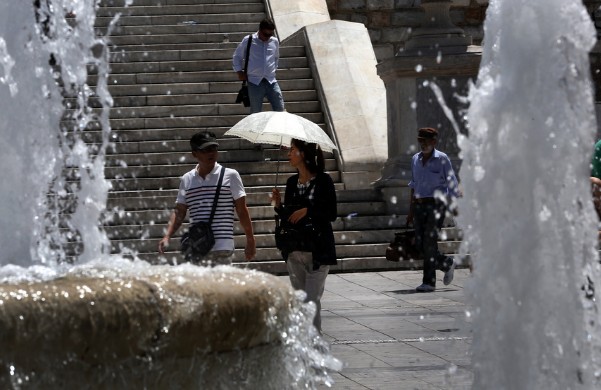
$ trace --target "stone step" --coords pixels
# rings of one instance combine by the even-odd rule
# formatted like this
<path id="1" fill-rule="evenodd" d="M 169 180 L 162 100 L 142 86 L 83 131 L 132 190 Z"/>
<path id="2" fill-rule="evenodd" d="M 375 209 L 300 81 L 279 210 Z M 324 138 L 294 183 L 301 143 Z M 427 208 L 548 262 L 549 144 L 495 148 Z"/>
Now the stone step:
<path id="1" fill-rule="evenodd" d="M 237 93 L 240 88 L 241 82 L 236 80 L 231 80 L 226 82 L 207 82 L 199 83 L 195 82 L 183 83 L 173 83 L 169 82 L 162 84 L 145 84 L 141 83 L 126 85 L 109 85 L 109 91 L 113 97 L 118 96 L 137 96 L 164 95 L 195 94 L 202 94 Z M 315 90 L 315 85 L 313 80 L 309 78 L 301 79 L 277 80 L 283 92 L 298 90 Z"/>
<path id="2" fill-rule="evenodd" d="M 108 214 L 112 213 L 112 220 L 106 223 L 107 226 L 132 225 L 140 225 L 148 227 L 157 225 L 165 229 L 175 203 L 175 197 L 171 202 L 165 205 L 165 209 L 133 211 L 125 211 L 111 210 Z M 364 216 L 360 215 L 350 216 L 338 217 L 332 224 L 334 230 L 339 231 L 350 230 L 348 231 L 361 230 L 388 229 L 401 229 L 405 227 L 405 216 L 369 215 Z M 256 234 L 275 232 L 275 218 L 266 219 L 253 221 L 253 227 Z M 236 223 L 234 228 L 235 234 L 243 234 L 241 227 Z M 160 232 L 156 237 L 163 236 Z"/>
<path id="3" fill-rule="evenodd" d="M 216 71 L 221 71 L 232 68 L 232 59 L 224 59 L 222 60 L 195 60 L 187 61 L 181 60 L 177 61 L 151 62 L 112 63 L 110 66 L 110 72 L 114 75 L 122 74 L 141 73 L 181 72 Z M 284 69 L 307 68 L 308 64 L 306 57 L 288 57 L 280 59 L 279 66 L 279 71 Z M 90 66 L 88 74 L 98 74 L 94 66 Z"/>
<path id="4" fill-rule="evenodd" d="M 130 118 L 142 119 L 143 118 L 163 118 L 167 117 L 172 118 L 198 116 L 217 116 L 244 115 L 248 114 L 248 108 L 241 104 L 232 102 L 232 103 L 189 105 L 161 106 L 114 107 L 111 111 L 111 120 Z M 289 112 L 303 112 L 310 113 L 320 111 L 321 107 L 319 101 L 315 100 L 313 101 L 298 101 L 286 102 L 286 108 L 289 108 Z M 74 109 L 69 109 L 65 110 L 66 115 L 76 112 Z M 99 114 L 101 109 L 92 109 L 92 112 Z"/>
<path id="5" fill-rule="evenodd" d="M 143 191 L 136 190 L 132 191 L 111 191 L 108 195 L 108 208 L 111 209 L 117 206 L 117 202 L 123 202 L 124 208 L 134 210 L 138 209 L 163 208 L 167 205 L 174 204 L 177 194 L 177 189 L 163 189 L 165 190 Z M 349 189 L 337 189 L 337 199 L 338 203 L 367 201 L 372 202 L 382 201 L 381 195 L 377 190 L 371 189 L 347 190 Z M 251 191 L 250 187 L 245 189 L 247 190 L 246 200 L 248 206 L 260 205 L 264 205 L 268 196 L 271 192 L 271 188 L 263 187 L 263 190 Z"/>
<path id="6" fill-rule="evenodd" d="M 165 129 L 141 129 L 137 130 L 121 129 L 116 129 L 111 132 L 111 140 L 114 142 L 152 142 L 183 141 L 188 142 L 192 135 L 200 131 L 208 130 L 212 132 L 216 135 L 221 146 L 221 151 L 232 148 L 241 149 L 247 149 L 250 145 L 254 145 L 243 139 L 233 136 L 224 136 L 224 133 L 230 129 L 230 127 L 213 127 L 209 128 L 199 127 L 191 128 Z M 99 142 L 102 138 L 102 132 L 97 130 L 88 130 L 80 134 L 81 138 L 86 142 Z M 274 155 L 273 158 L 286 158 L 286 153 L 280 151 L 279 155 Z M 280 149 L 278 145 L 269 145 L 265 144 L 266 148 Z M 325 128 L 325 124 L 321 123 L 320 127 Z M 111 149 L 110 153 L 114 154 Z"/>
<path id="7" fill-rule="evenodd" d="M 226 69 L 231 69 L 233 53 L 237 45 L 236 43 L 232 43 L 227 49 L 220 48 L 216 49 L 194 50 L 148 50 L 121 52 L 119 51 L 111 53 L 111 63 L 117 63 L 158 62 L 189 61 L 224 60 L 230 60 Z M 305 57 L 306 54 L 304 46 L 289 46 L 285 47 L 280 47 L 280 67 L 283 60 L 290 57 Z"/>
<path id="8" fill-rule="evenodd" d="M 119 130 L 124 129 L 145 129 L 188 128 L 197 126 L 199 131 L 216 127 L 232 127 L 242 119 L 248 115 L 241 114 L 239 115 L 217 116 L 206 115 L 202 116 L 143 118 L 110 119 L 111 128 Z M 323 112 L 296 113 L 319 125 L 324 123 Z M 91 121 L 88 125 L 89 130 L 97 130 L 101 128 L 100 123 L 96 121 Z"/>
<path id="9" fill-rule="evenodd" d="M 220 49 L 224 49 L 229 50 L 233 53 L 239 42 L 234 40 L 230 41 L 229 38 L 219 42 L 196 42 L 180 43 L 158 44 L 149 44 L 145 42 L 141 42 L 129 44 L 121 44 L 117 45 L 111 42 L 109 44 L 111 51 L 114 55 L 118 55 L 115 53 L 125 54 L 129 52 L 142 52 L 147 51 L 151 52 L 166 51 L 173 51 L 177 50 L 186 51 L 196 51 Z"/>
<path id="10" fill-rule="evenodd" d="M 237 91 L 230 93 L 218 93 L 210 94 L 206 93 L 198 94 L 162 95 L 151 95 L 117 96 L 113 97 L 114 106 L 122 108 L 127 107 L 166 106 L 189 105 L 222 104 L 230 104 L 236 100 L 237 95 Z M 316 90 L 296 90 L 292 91 L 282 91 L 286 103 L 290 103 L 310 101 L 318 101 L 318 96 Z M 89 101 L 89 106 L 95 108 L 101 108 L 100 98 L 96 98 L 92 97 Z M 77 103 L 76 99 L 69 98 L 64 100 L 70 107 L 74 107 Z"/>
<path id="11" fill-rule="evenodd" d="M 236 14 L 236 20 L 230 20 L 223 22 L 210 23 L 198 17 L 199 22 L 189 19 L 182 20 L 181 16 L 177 17 L 178 21 L 170 22 L 166 20 L 169 17 L 161 17 L 158 22 L 150 20 L 151 24 L 141 25 L 127 25 L 120 20 L 119 25 L 111 31 L 111 38 L 120 36 L 135 35 L 139 36 L 146 35 L 179 35 L 209 33 L 233 33 L 240 32 L 248 34 L 257 31 L 259 23 L 262 19 L 254 20 L 250 20 L 243 14 Z M 107 28 L 95 28 L 96 32 L 103 35 L 107 33 Z M 170 19 L 177 19 L 172 17 Z"/>
<path id="12" fill-rule="evenodd" d="M 237 84 L 239 89 L 240 82 L 236 80 L 236 76 L 233 70 L 224 70 L 222 71 L 175 72 L 147 73 L 137 74 L 139 73 L 123 74 L 110 74 L 108 81 L 109 85 L 127 85 L 152 84 L 191 83 L 197 83 L 208 82 L 212 83 L 221 82 L 231 82 Z M 277 75 L 278 81 L 283 80 L 287 80 L 306 79 L 311 78 L 311 71 L 307 68 L 294 68 L 292 69 L 282 69 L 278 70 Z M 90 75 L 88 79 L 90 85 L 96 85 L 97 79 L 97 75 Z M 218 93 L 223 91 L 214 91 Z"/>
<path id="13" fill-rule="evenodd" d="M 135 0 L 133 5 L 131 4 L 128 6 L 152 6 L 175 5 L 206 4 L 213 4 L 236 3 L 263 3 L 263 0 Z M 100 7 L 106 8 L 111 7 L 126 7 L 129 0 L 101 0 L 96 4 Z"/>
<path id="14" fill-rule="evenodd" d="M 122 198 L 112 198 L 108 200 L 106 208 L 110 210 L 116 210 L 121 209 L 127 212 L 150 210 L 172 209 L 176 199 L 175 191 L 172 196 L 153 196 Z M 248 193 L 246 197 L 246 202 L 249 207 L 267 207 L 269 210 L 261 210 L 261 215 L 267 215 L 261 218 L 273 218 L 273 208 L 270 206 L 271 192 L 269 191 L 259 193 Z M 341 207 L 347 204 L 354 204 L 358 206 L 350 211 L 354 212 L 361 207 L 361 204 L 366 201 L 361 200 L 354 203 L 345 203 L 339 202 Z M 368 213 L 375 210 L 367 210 Z M 381 210 L 381 206 L 377 207 Z M 372 201 L 374 203 L 379 201 Z"/>
<path id="15" fill-rule="evenodd" d="M 130 179 L 132 178 L 113 179 L 111 182 L 113 189 L 118 190 L 148 189 L 153 190 L 167 188 L 178 188 L 179 186 L 180 176 L 176 176 L 172 177 L 142 178 Z M 274 186 L 276 182 L 276 173 L 272 174 L 262 174 L 258 175 L 254 174 L 248 175 L 241 175 L 242 180 L 245 185 L 249 187 L 256 186 Z M 340 182 L 340 172 L 335 171 L 333 172 L 328 172 L 335 182 Z M 279 181 L 280 183 L 284 181 L 287 175 L 279 175 Z"/>
<path id="16" fill-rule="evenodd" d="M 188 4 L 182 5 L 178 4 L 172 5 L 147 5 L 143 6 L 133 5 L 125 7 L 99 7 L 97 10 L 97 17 L 110 17 L 119 14 L 125 16 L 149 16 L 153 15 L 157 16 L 178 15 L 196 15 L 201 16 L 207 14 L 229 14 L 252 13 L 261 13 L 265 12 L 264 4 L 257 2 L 244 2 L 240 3 L 232 2 L 222 2 L 220 4 L 208 3 L 205 4 L 196 2 L 192 4 Z"/>
<path id="17" fill-rule="evenodd" d="M 217 43 L 229 43 L 234 42 L 239 43 L 247 34 L 253 31 L 248 31 L 244 32 L 212 32 L 196 34 L 176 35 L 169 34 L 165 35 L 153 35 L 149 36 L 143 35 L 126 35 L 111 37 L 111 44 L 118 48 L 125 45 L 140 45 L 142 41 L 147 46 L 159 44 L 165 45 L 164 44 Z"/>
<path id="18" fill-rule="evenodd" d="M 111 179 L 118 177 L 123 178 L 151 178 L 173 176 L 180 176 L 189 171 L 193 166 L 186 164 L 178 165 L 159 165 L 147 166 L 109 167 L 105 168 L 105 178 Z M 279 174 L 289 177 L 297 171 L 286 162 L 263 161 L 258 161 L 251 163 L 228 163 L 227 167 L 235 169 L 242 175 L 255 174 L 253 175 L 266 174 L 272 174 L 279 170 Z M 337 169 L 337 164 L 335 160 L 331 159 L 326 161 L 326 169 L 330 171 Z"/>
<path id="19" fill-rule="evenodd" d="M 245 12 L 247 13 L 233 14 L 229 13 L 217 14 L 191 15 L 176 15 L 152 16 L 148 15 L 138 16 L 121 16 L 118 22 L 117 28 L 121 27 L 140 26 L 184 25 L 218 24 L 223 23 L 254 23 L 253 27 L 250 31 L 256 30 L 260 22 L 265 16 L 265 12 Z M 100 16 L 96 18 L 95 28 L 99 31 L 104 32 L 113 19 L 113 17 Z"/>

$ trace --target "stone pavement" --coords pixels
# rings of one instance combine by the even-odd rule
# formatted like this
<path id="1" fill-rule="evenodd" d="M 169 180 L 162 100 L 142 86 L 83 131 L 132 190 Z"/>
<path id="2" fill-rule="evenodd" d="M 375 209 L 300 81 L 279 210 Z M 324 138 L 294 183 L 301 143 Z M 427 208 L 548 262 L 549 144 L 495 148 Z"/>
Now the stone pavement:
<path id="1" fill-rule="evenodd" d="M 452 285 L 444 286 L 441 280 L 437 282 L 437 290 L 433 293 L 415 293 L 415 287 L 421 284 L 422 271 L 400 271 L 330 274 L 326 281 L 326 290 L 322 299 L 322 324 L 324 337 L 330 342 L 333 355 L 343 362 L 344 368 L 338 373 L 333 374 L 334 384 L 332 389 L 470 389 L 473 377 L 469 349 L 471 341 L 470 325 L 466 317 L 466 308 L 463 287 L 469 275 L 469 270 L 457 269 Z M 328 388 L 323 384 L 319 389 Z M 437 275 L 442 279 L 442 272 Z"/>

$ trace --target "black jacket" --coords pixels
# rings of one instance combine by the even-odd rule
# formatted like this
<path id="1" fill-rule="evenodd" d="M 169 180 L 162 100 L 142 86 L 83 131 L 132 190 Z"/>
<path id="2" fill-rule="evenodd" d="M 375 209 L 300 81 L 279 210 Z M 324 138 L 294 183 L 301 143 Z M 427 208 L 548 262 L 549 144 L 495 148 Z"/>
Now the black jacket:
<path id="1" fill-rule="evenodd" d="M 313 258 L 313 268 L 316 269 L 321 265 L 337 265 L 335 243 L 331 222 L 335 221 L 337 217 L 337 202 L 334 184 L 330 176 L 326 173 L 318 173 L 314 179 L 314 194 L 313 199 L 306 204 L 308 211 L 306 216 L 311 218 L 314 228 L 317 231 L 319 238 L 316 243 L 316 249 L 312 252 Z M 299 195 L 297 186 L 299 175 L 297 174 L 292 176 L 287 180 L 284 201 L 280 207 L 275 209 L 282 219 L 287 219 L 293 210 L 289 210 L 286 205 L 296 205 L 307 201 Z M 286 261 L 289 253 L 281 252 Z"/>

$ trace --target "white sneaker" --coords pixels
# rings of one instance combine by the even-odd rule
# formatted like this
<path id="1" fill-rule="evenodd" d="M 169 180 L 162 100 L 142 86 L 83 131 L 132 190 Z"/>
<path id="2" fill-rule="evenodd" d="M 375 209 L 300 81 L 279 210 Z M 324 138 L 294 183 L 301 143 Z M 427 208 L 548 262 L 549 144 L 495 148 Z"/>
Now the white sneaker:
<path id="1" fill-rule="evenodd" d="M 443 284 L 445 285 L 449 285 L 453 280 L 454 276 L 454 272 L 456 265 L 456 263 L 453 259 L 453 262 L 449 270 L 446 272 L 445 273 L 443 277 Z"/>
<path id="2" fill-rule="evenodd" d="M 416 288 L 416 291 L 419 292 L 433 292 L 435 291 L 435 287 L 431 285 L 426 284 L 422 284 Z"/>

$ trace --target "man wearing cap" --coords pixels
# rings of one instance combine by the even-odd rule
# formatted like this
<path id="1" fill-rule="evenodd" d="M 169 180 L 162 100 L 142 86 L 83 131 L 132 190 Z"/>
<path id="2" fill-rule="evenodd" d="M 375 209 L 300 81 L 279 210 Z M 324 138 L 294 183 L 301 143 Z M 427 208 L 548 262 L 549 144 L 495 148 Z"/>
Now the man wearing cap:
<path id="1" fill-rule="evenodd" d="M 191 224 L 201 221 L 209 221 L 213 203 L 221 170 L 225 170 L 214 217 L 211 224 L 215 239 L 215 245 L 207 255 L 199 259 L 192 259 L 192 263 L 198 263 L 202 265 L 231 264 L 234 251 L 234 208 L 246 236 L 245 257 L 247 261 L 255 258 L 256 248 L 252 225 L 245 198 L 246 193 L 240 175 L 236 170 L 224 167 L 217 163 L 218 151 L 218 145 L 215 135 L 209 132 L 200 132 L 193 135 L 190 141 L 192 154 L 198 163 L 196 167 L 182 176 L 174 210 L 170 218 L 165 236 L 160 241 L 158 247 L 159 252 L 163 254 L 169 243 L 170 239 L 182 224 L 188 211 Z"/>
<path id="2" fill-rule="evenodd" d="M 407 223 L 414 223 L 416 236 L 416 244 L 421 250 L 424 260 L 422 284 L 415 289 L 419 292 L 435 292 L 436 276 L 436 270 L 438 269 L 444 272 L 443 283 L 448 286 L 453 280 L 455 265 L 453 258 L 441 254 L 438 249 L 438 232 L 442 227 L 446 213 L 447 206 L 452 198 L 458 196 L 458 182 L 448 156 L 435 148 L 438 138 L 438 131 L 433 128 L 419 128 L 417 140 L 421 151 L 412 157 L 412 179 L 408 185 L 411 189 L 410 206 Z"/>

